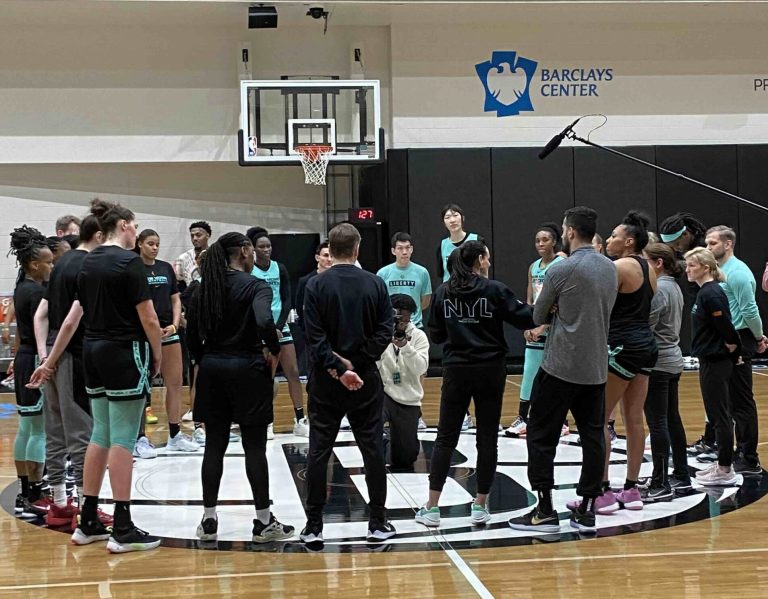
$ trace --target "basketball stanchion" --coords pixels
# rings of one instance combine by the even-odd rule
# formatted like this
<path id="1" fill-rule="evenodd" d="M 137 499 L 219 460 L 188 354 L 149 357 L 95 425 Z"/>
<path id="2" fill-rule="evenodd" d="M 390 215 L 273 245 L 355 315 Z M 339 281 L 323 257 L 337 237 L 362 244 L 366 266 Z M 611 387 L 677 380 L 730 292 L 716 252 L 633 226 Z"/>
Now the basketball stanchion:
<path id="1" fill-rule="evenodd" d="M 326 175 L 329 158 L 333 152 L 332 146 L 325 144 L 306 144 L 297 146 L 296 149 L 300 157 L 305 174 L 305 184 L 314 185 L 326 185 Z"/>

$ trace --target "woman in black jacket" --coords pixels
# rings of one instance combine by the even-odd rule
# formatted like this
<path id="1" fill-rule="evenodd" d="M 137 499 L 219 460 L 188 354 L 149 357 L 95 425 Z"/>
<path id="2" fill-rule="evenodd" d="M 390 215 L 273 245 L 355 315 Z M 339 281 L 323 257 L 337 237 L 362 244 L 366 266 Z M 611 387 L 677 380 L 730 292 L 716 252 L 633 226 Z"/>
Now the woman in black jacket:
<path id="1" fill-rule="evenodd" d="M 507 322 L 522 330 L 534 329 L 531 307 L 517 299 L 512 291 L 500 282 L 489 280 L 490 252 L 483 242 L 467 241 L 451 255 L 451 278 L 438 288 L 432 303 L 428 328 L 433 343 L 445 343 L 443 359 L 443 379 L 439 427 L 431 460 L 429 502 L 416 513 L 416 521 L 427 526 L 439 527 L 440 517 L 438 503 L 450 466 L 450 458 L 457 445 L 463 421 L 471 399 L 475 399 L 477 462 L 477 494 L 471 509 L 472 523 L 483 524 L 490 520 L 487 499 L 496 470 L 498 434 L 502 403 L 506 380 L 505 358 L 507 351 L 503 325 Z"/>

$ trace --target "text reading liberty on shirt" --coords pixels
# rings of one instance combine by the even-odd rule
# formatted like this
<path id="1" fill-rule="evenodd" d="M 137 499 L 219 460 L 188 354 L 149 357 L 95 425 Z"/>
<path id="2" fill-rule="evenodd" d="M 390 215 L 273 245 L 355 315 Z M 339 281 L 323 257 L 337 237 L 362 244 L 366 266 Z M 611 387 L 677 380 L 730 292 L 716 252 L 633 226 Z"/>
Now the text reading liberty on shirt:
<path id="1" fill-rule="evenodd" d="M 522 111 L 534 111 L 530 97 L 530 84 L 537 67 L 537 62 L 517 55 L 515 51 L 493 51 L 491 60 L 480 63 L 474 66 L 485 90 L 485 97 L 484 112 L 496 111 L 498 117 L 518 115 Z"/>

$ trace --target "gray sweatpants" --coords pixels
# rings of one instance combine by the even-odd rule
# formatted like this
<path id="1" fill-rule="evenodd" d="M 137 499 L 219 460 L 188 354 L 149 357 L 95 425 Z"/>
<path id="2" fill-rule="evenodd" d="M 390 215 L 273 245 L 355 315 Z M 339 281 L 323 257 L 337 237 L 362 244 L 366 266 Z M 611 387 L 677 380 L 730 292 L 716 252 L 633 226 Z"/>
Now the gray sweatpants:
<path id="1" fill-rule="evenodd" d="M 44 406 L 46 437 L 46 465 L 50 484 L 63 484 L 65 481 L 67 452 L 69 453 L 74 472 L 75 484 L 82 487 L 85 454 L 92 432 L 92 416 L 75 401 L 75 393 L 84 394 L 84 373 L 80 372 L 75 373 L 75 368 L 82 368 L 82 362 L 74 359 L 71 353 L 63 352 L 54 376 L 45 386 L 46 399 Z M 82 385 L 83 389 L 76 389 L 76 385 Z"/>

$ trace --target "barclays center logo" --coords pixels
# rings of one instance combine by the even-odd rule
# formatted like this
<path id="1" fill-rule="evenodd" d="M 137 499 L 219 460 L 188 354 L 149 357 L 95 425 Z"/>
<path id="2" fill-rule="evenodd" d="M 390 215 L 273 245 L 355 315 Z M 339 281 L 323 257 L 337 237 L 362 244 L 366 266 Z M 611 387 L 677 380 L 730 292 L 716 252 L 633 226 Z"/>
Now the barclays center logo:
<path id="1" fill-rule="evenodd" d="M 534 111 L 530 96 L 531 82 L 537 67 L 537 62 L 520 56 L 514 51 L 494 51 L 490 60 L 475 65 L 476 71 L 485 89 L 485 101 L 484 108 L 485 112 L 496 112 L 498 117 L 518 115 L 522 111 Z"/>

